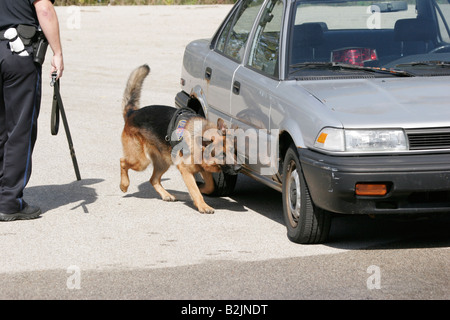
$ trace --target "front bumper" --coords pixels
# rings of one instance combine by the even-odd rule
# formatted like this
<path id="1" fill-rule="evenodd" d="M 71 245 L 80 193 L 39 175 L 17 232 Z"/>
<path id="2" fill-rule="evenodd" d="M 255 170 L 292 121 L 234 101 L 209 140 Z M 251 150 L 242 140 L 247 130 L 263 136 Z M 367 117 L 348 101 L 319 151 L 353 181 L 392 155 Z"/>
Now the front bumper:
<path id="1" fill-rule="evenodd" d="M 398 214 L 450 212 L 450 154 L 404 155 L 369 156 L 331 156 L 300 148 L 299 157 L 312 200 L 316 206 L 331 212 L 351 214 Z M 389 186 L 387 194 L 383 196 L 358 196 L 355 192 L 356 183 L 385 183 Z"/>

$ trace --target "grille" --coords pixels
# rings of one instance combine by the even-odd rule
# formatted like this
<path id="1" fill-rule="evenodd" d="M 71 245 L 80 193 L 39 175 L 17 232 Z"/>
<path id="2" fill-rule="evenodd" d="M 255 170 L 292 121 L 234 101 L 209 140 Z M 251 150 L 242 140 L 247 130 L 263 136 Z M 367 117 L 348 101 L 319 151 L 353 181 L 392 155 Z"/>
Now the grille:
<path id="1" fill-rule="evenodd" d="M 450 128 L 435 128 L 431 129 L 422 129 L 406 130 L 409 142 L 409 150 L 421 150 L 444 149 L 450 149 Z"/>

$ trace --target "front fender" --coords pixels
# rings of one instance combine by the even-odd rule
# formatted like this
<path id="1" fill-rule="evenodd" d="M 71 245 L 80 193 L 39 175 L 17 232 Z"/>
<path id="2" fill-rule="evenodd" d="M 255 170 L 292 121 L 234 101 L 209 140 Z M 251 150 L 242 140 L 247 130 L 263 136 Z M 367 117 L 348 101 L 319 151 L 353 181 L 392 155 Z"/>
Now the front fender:
<path id="1" fill-rule="evenodd" d="M 206 96 L 203 89 L 198 85 L 193 88 L 192 89 L 190 93 L 190 97 L 196 99 L 200 104 L 204 114 L 207 119 L 208 116 L 208 107 L 207 109 L 208 104 L 207 101 Z"/>
<path id="2" fill-rule="evenodd" d="M 289 134 L 297 148 L 306 148 L 306 147 L 301 130 L 300 130 L 298 122 L 294 121 L 295 120 L 288 118 L 290 119 L 285 119 L 281 122 L 279 127 L 280 133 L 286 132 Z"/>

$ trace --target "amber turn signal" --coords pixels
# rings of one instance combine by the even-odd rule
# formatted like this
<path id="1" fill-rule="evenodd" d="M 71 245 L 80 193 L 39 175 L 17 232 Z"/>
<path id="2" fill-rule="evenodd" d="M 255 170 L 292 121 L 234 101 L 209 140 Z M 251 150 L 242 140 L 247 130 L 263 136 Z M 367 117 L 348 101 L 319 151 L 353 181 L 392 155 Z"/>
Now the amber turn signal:
<path id="1" fill-rule="evenodd" d="M 355 191 L 356 195 L 363 196 L 383 196 L 387 194 L 387 189 L 388 189 L 386 184 L 381 184 L 361 183 L 357 183 L 355 189 Z"/>

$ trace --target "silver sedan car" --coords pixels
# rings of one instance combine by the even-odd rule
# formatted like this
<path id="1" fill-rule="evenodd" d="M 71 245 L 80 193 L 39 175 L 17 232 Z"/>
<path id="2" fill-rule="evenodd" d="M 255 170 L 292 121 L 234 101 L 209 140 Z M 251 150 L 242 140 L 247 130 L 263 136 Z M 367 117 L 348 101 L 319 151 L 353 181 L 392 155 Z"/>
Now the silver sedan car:
<path id="1" fill-rule="evenodd" d="M 243 168 L 239 174 L 245 174 L 281 192 L 288 239 L 298 243 L 321 243 L 326 241 L 334 214 L 427 214 L 450 212 L 450 0 L 365 1 L 343 0 L 238 0 L 211 39 L 199 39 L 188 44 L 185 50 L 181 76 L 181 90 L 175 98 L 177 106 L 190 108 L 212 121 L 221 121 L 227 124 L 227 133 L 234 138 L 236 151 Z M 238 176 L 230 172 L 216 175 L 216 195 L 226 195 L 233 191 Z"/>

